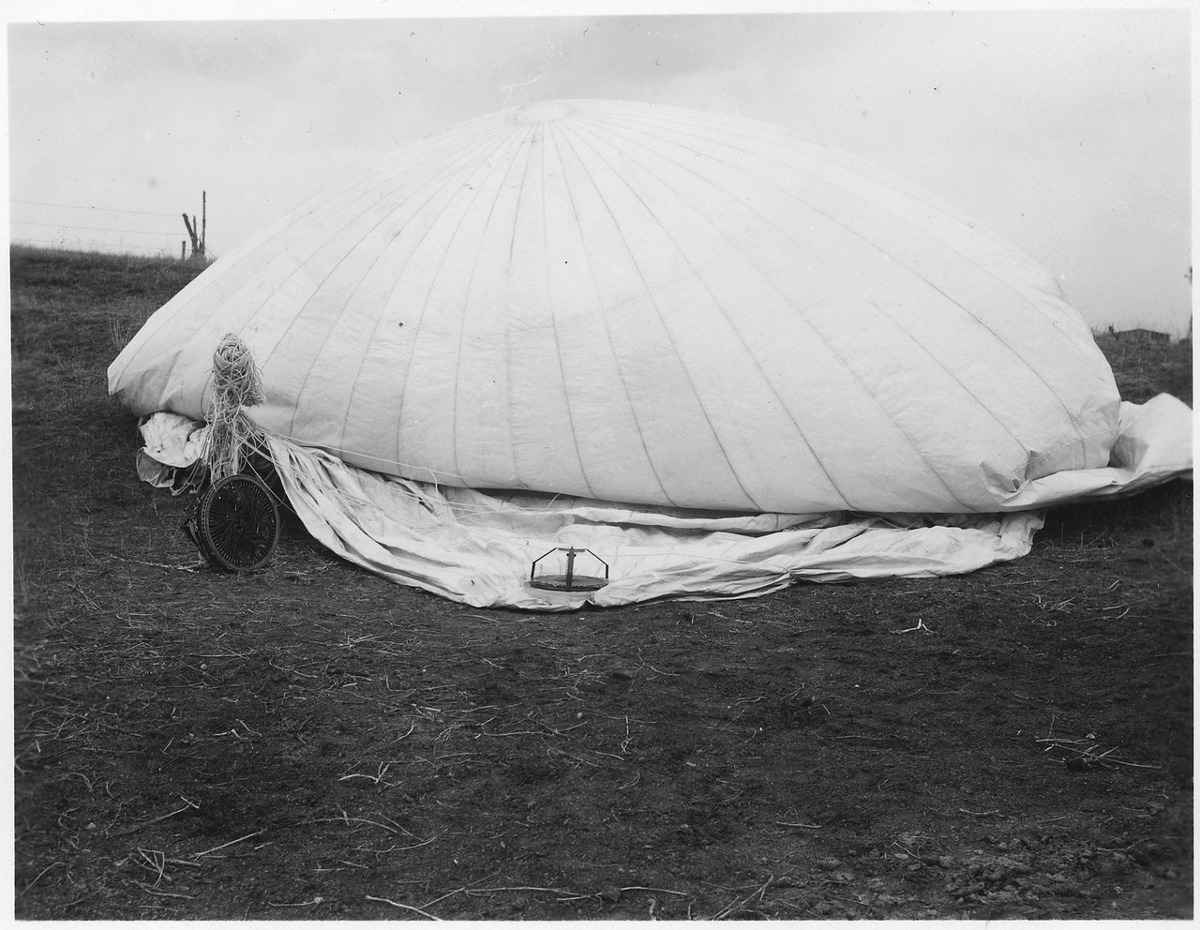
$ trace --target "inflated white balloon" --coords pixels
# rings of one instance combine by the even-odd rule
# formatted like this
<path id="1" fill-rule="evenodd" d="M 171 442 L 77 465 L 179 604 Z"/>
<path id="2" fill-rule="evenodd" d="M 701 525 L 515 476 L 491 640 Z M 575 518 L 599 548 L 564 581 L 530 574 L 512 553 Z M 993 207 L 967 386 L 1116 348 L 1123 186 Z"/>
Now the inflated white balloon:
<path id="1" fill-rule="evenodd" d="M 202 419 L 214 348 L 228 331 L 248 344 L 262 371 L 267 401 L 250 413 L 264 429 L 376 471 L 451 485 L 527 489 L 616 501 L 721 510 L 799 513 L 832 510 L 936 512 L 989 511 L 1033 477 L 1106 464 L 1117 427 L 1119 399 L 1110 369 L 1078 314 L 1064 302 L 1053 280 L 1022 255 L 958 219 L 866 174 L 850 160 L 765 123 L 640 103 L 573 100 L 541 103 L 484 117 L 408 148 L 377 173 L 312 201 L 206 271 L 151 317 L 109 369 L 109 388 L 139 414 L 165 409 Z"/>

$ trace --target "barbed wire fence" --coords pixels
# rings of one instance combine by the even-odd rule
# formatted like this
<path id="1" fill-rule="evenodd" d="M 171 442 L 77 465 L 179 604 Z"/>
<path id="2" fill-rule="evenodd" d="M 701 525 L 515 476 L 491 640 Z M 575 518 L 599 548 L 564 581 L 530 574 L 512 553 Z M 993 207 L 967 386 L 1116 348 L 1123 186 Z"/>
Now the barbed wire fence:
<path id="1" fill-rule="evenodd" d="M 203 258 L 206 251 L 205 236 L 196 229 L 195 216 L 189 223 L 187 213 L 183 214 L 188 237 L 180 236 L 177 225 L 181 213 L 123 208 L 90 203 L 10 198 L 10 241 L 15 245 L 33 245 L 70 250 L 111 252 L 169 256 L 177 254 L 181 260 L 188 258 L 188 238 L 191 240 L 191 256 Z M 206 191 L 203 196 L 204 220 L 202 228 L 206 232 Z M 174 221 L 173 228 L 168 228 L 167 219 Z M 133 217 L 157 219 L 158 223 Z"/>

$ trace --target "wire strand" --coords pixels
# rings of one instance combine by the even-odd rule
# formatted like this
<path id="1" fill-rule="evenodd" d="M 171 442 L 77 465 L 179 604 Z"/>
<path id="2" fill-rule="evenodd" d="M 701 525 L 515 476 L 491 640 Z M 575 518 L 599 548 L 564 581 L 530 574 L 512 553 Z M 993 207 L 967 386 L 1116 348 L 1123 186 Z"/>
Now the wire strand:
<path id="1" fill-rule="evenodd" d="M 183 238 L 174 232 L 142 230 L 110 227 L 84 226 L 58 223 L 51 223 L 36 221 L 13 220 L 12 225 L 18 225 L 48 227 L 59 229 L 99 231 L 158 236 L 169 236 L 173 238 Z"/>
<path id="2" fill-rule="evenodd" d="M 180 214 L 155 211 L 147 211 L 102 207 L 91 204 L 85 204 L 39 201 L 14 198 L 10 198 L 10 203 L 76 209 L 85 209 L 103 212 L 120 213 L 135 215 L 170 217 L 174 218 Z"/>

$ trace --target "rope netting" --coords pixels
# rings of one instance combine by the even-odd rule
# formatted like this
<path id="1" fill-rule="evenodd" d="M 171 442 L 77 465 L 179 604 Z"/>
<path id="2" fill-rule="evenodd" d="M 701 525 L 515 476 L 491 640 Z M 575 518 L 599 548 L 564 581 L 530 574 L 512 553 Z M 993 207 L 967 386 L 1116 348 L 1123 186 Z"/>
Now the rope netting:
<path id="1" fill-rule="evenodd" d="M 213 389 L 206 413 L 209 428 L 202 455 L 209 468 L 211 480 L 215 483 L 225 477 L 239 472 L 246 451 L 265 451 L 265 444 L 261 433 L 243 409 L 262 403 L 265 398 L 261 375 L 247 346 L 235 334 L 227 333 L 222 339 L 213 356 Z"/>

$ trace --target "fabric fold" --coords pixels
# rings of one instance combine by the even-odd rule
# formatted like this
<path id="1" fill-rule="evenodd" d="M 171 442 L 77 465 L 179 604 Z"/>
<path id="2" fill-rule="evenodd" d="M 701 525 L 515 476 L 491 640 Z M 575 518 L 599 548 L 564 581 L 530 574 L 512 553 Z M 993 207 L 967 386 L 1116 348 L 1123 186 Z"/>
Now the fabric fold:
<path id="1" fill-rule="evenodd" d="M 1191 409 L 1175 398 L 1162 394 L 1144 405 L 1122 404 L 1120 432 L 1108 467 L 1061 472 L 1029 481 L 1005 500 L 1002 512 L 987 514 L 739 514 L 629 505 L 565 496 L 438 486 L 356 468 L 329 452 L 268 434 L 267 443 L 290 504 L 313 537 L 341 557 L 387 579 L 474 606 L 569 612 L 586 605 L 615 606 L 662 598 L 705 599 L 752 597 L 799 581 L 830 582 L 886 577 L 926 577 L 964 573 L 1026 555 L 1050 505 L 1131 494 L 1191 472 Z M 609 583 L 595 591 L 550 592 L 530 585 L 531 565 L 540 555 L 559 547 L 588 548 L 608 565 Z M 138 455 L 170 470 L 195 462 L 202 437 L 198 423 L 162 412 L 146 419 L 140 427 L 147 445 Z M 138 467 L 153 484 L 163 481 L 166 472 Z"/>

